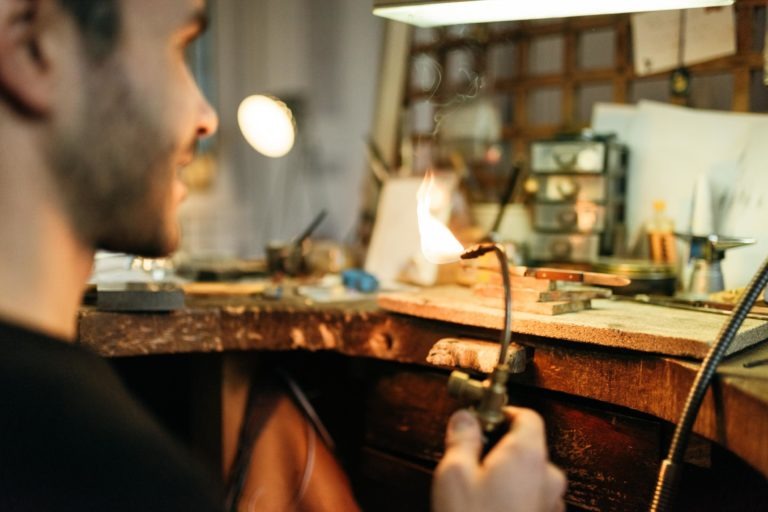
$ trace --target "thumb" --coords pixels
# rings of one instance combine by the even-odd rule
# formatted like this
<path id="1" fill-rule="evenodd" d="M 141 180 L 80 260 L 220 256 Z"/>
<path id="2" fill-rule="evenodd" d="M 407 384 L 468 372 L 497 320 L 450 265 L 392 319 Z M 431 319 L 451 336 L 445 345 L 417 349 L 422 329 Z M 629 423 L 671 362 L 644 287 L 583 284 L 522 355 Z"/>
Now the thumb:
<path id="1" fill-rule="evenodd" d="M 468 410 L 459 410 L 452 415 L 447 426 L 445 456 L 458 457 L 468 463 L 478 464 L 482 448 L 482 433 L 477 419 Z"/>

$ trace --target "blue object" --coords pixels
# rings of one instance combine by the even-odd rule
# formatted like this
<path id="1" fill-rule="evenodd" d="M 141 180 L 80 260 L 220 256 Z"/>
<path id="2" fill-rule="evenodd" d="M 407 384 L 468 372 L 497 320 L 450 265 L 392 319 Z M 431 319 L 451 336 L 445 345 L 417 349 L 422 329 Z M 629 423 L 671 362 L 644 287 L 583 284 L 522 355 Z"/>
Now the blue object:
<path id="1" fill-rule="evenodd" d="M 342 282 L 345 287 L 367 293 L 375 292 L 378 289 L 379 285 L 378 281 L 375 276 L 361 269 L 349 269 L 342 272 Z"/>

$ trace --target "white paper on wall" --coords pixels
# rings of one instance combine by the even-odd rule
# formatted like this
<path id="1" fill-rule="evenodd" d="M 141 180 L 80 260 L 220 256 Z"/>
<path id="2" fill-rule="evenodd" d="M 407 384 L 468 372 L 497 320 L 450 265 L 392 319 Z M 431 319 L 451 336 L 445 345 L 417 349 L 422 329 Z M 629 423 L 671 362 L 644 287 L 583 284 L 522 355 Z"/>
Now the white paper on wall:
<path id="1" fill-rule="evenodd" d="M 679 67 L 680 61 L 679 49 L 680 31 L 680 11 L 673 10 L 633 14 L 631 18 L 631 24 L 633 39 L 634 68 L 636 74 L 640 76 L 674 69 Z"/>
<path id="2" fill-rule="evenodd" d="M 628 145 L 630 153 L 627 181 L 627 197 L 626 218 L 628 240 L 635 241 L 643 224 L 653 213 L 652 203 L 656 200 L 665 200 L 668 214 L 674 221 L 677 232 L 687 232 L 691 227 L 692 202 L 697 183 L 705 175 L 712 197 L 715 234 L 726 236 L 756 237 L 759 245 L 729 251 L 722 267 L 727 287 L 744 286 L 768 253 L 768 226 L 768 198 L 768 115 L 699 110 L 652 102 L 639 102 L 621 140 Z M 620 127 L 629 113 L 620 107 L 614 109 L 606 105 L 595 109 L 593 128 Z"/>
<path id="3" fill-rule="evenodd" d="M 684 32 L 683 61 L 685 65 L 689 65 L 717 58 L 736 54 L 736 29 L 734 12 L 732 6 L 718 8 L 692 9 L 685 11 Z"/>
<path id="4" fill-rule="evenodd" d="M 627 225 L 630 241 L 636 237 L 644 221 L 650 218 L 653 212 L 652 205 L 655 200 L 665 200 L 669 217 L 675 221 L 676 229 L 684 232 L 690 229 L 692 200 L 696 181 L 700 175 L 706 175 L 709 179 L 712 196 L 716 204 L 738 169 L 738 162 L 743 152 L 748 133 L 754 123 L 767 120 L 768 116 L 750 115 L 691 109 L 664 104 L 644 101 L 638 104 L 638 112 L 627 141 L 630 148 L 630 162 L 628 174 Z"/>
<path id="5" fill-rule="evenodd" d="M 736 28 L 733 7 L 728 7 L 662 11 L 634 14 L 631 19 L 633 37 L 634 67 L 637 75 L 643 75 L 672 70 L 683 65 L 687 66 L 736 53 Z M 683 31 L 681 40 L 681 26 Z"/>
<path id="6" fill-rule="evenodd" d="M 757 244 L 728 251 L 722 265 L 726 289 L 746 286 L 758 267 L 768 255 L 768 122 L 757 126 L 750 132 L 743 155 L 739 162 L 739 172 L 735 175 L 731 186 L 723 199 L 720 233 L 725 236 L 755 238 Z"/>
<path id="7" fill-rule="evenodd" d="M 634 105 L 609 103 L 601 103 L 599 102 L 594 104 L 592 114 L 591 128 L 598 134 L 614 133 L 619 142 L 626 142 L 633 122 L 635 118 L 637 110 Z"/>

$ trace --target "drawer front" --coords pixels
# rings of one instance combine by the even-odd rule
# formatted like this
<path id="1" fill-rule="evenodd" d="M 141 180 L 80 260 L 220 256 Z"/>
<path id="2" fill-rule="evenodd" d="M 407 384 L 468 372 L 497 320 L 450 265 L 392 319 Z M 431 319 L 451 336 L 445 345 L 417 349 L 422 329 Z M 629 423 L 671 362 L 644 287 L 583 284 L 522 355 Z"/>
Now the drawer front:
<path id="1" fill-rule="evenodd" d="M 543 176 L 539 175 L 531 178 L 534 182 L 536 190 L 535 195 L 536 199 L 543 201 L 591 201 L 602 202 L 606 200 L 606 178 L 601 175 L 588 176 L 568 175 L 559 175 Z"/>
<path id="2" fill-rule="evenodd" d="M 536 233 L 532 238 L 531 249 L 531 259 L 538 260 L 569 261 L 578 262 L 591 262 L 597 259 L 599 251 L 599 235 L 563 234 L 552 234 Z"/>
<path id="3" fill-rule="evenodd" d="M 605 225 L 605 208 L 601 205 L 583 202 L 572 204 L 559 205 L 553 204 L 535 204 L 534 209 L 534 227 L 540 230 L 549 231 L 591 233 L 603 232 Z"/>
<path id="4" fill-rule="evenodd" d="M 601 173 L 605 171 L 606 157 L 606 143 L 591 141 L 540 141 L 531 143 L 531 169 L 533 173 Z"/>

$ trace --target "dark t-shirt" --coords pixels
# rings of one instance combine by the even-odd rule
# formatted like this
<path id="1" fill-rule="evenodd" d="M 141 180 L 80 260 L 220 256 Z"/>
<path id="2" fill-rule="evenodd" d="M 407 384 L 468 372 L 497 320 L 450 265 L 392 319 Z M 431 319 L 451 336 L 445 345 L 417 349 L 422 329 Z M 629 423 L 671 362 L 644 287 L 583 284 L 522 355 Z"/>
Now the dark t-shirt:
<path id="1" fill-rule="evenodd" d="M 0 322 L 0 511 L 220 511 L 223 507 L 212 478 L 171 438 L 129 394 L 105 360 L 87 350 L 25 329 Z"/>

